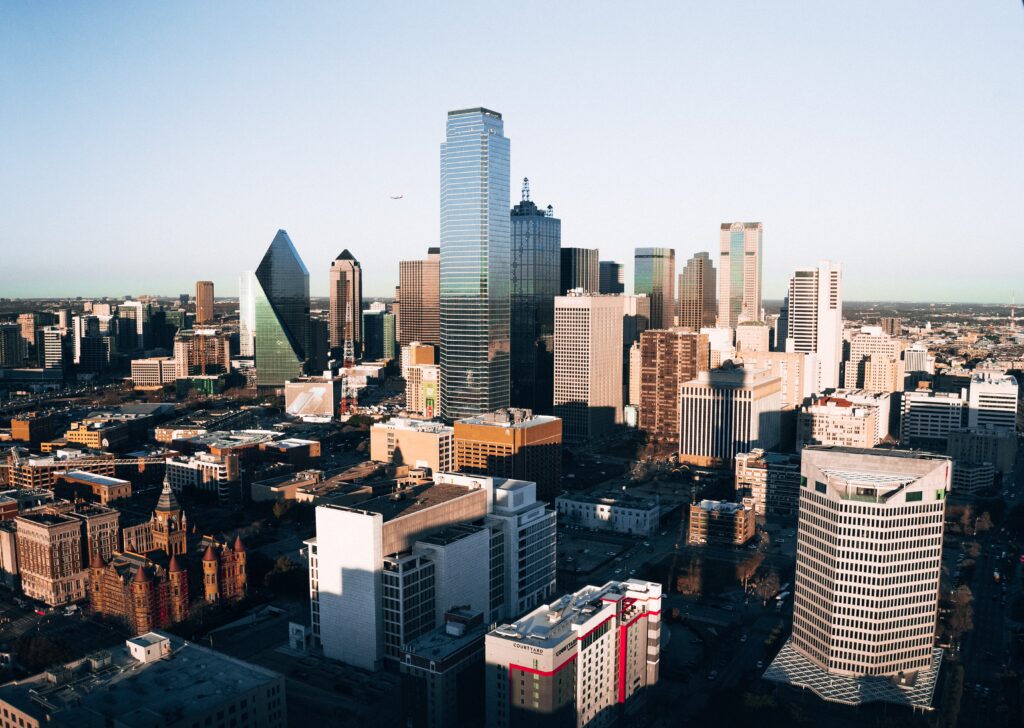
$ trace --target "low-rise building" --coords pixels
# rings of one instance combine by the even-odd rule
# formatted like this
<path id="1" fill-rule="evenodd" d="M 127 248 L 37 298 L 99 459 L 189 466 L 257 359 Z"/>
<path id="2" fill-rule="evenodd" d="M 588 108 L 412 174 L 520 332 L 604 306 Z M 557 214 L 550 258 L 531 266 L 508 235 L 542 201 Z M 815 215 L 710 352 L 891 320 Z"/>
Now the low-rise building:
<path id="1" fill-rule="evenodd" d="M 959 461 L 953 463 L 951 481 L 951 489 L 959 496 L 973 496 L 989 491 L 994 487 L 995 479 L 995 469 L 990 462 L 981 462 Z"/>
<path id="2" fill-rule="evenodd" d="M 941 392 L 928 389 L 921 389 L 903 393 L 900 427 L 900 441 L 902 446 L 930 449 L 940 452 L 945 450 L 950 431 L 961 427 L 965 424 L 966 392 Z"/>
<path id="3" fill-rule="evenodd" d="M 1002 428 L 977 427 L 951 429 L 948 435 L 946 454 L 952 457 L 956 463 L 991 463 L 996 471 L 1007 475 L 1013 468 L 1016 458 L 1018 444 L 1016 434 L 1012 431 Z"/>
<path id="4" fill-rule="evenodd" d="M 221 501 L 230 499 L 233 487 L 237 486 L 239 479 L 239 465 L 237 453 L 227 452 L 220 456 L 208 452 L 201 452 L 191 456 L 179 456 L 168 459 L 166 463 L 166 476 L 175 492 L 192 489 L 216 494 Z"/>
<path id="5" fill-rule="evenodd" d="M 656 684 L 659 678 L 662 597 L 660 584 L 635 580 L 587 587 L 532 610 L 514 622 L 500 625 L 485 637 L 486 725 L 507 727 L 553 725 L 584 726 L 634 724 L 646 701 L 646 690 Z"/>
<path id="6" fill-rule="evenodd" d="M 743 545 L 755 536 L 755 517 L 752 498 L 743 498 L 740 503 L 709 500 L 703 500 L 690 506 L 688 533 L 688 543 L 696 545 Z"/>
<path id="7" fill-rule="evenodd" d="M 879 431 L 879 411 L 877 407 L 869 405 L 857 405 L 848 399 L 830 396 L 814 397 L 797 411 L 797 449 L 812 445 L 828 445 L 863 448 L 872 448 L 880 442 Z"/>
<path id="8" fill-rule="evenodd" d="M 392 418 L 386 422 L 374 424 L 371 428 L 370 449 L 370 456 L 373 461 L 430 468 L 431 472 L 449 472 L 455 469 L 455 448 L 454 429 L 440 423 L 402 418 Z"/>
<path id="9" fill-rule="evenodd" d="M 657 496 L 639 497 L 616 491 L 611 491 L 600 495 L 564 494 L 556 498 L 556 508 L 561 522 L 586 528 L 636 535 L 651 536 L 657 531 L 660 517 L 660 506 Z"/>
<path id="10" fill-rule="evenodd" d="M 135 388 L 140 390 L 151 389 L 157 389 L 174 384 L 176 379 L 176 360 L 172 357 L 151 357 L 153 358 L 134 359 L 131 363 L 131 378 Z"/>
<path id="11" fill-rule="evenodd" d="M 75 470 L 59 474 L 56 479 L 55 490 L 60 497 L 90 500 L 97 502 L 102 505 L 107 505 L 114 501 L 131 498 L 131 481 L 118 478 Z"/>
<path id="12" fill-rule="evenodd" d="M 4 725 L 32 728 L 84 726 L 159 726 L 169 728 L 229 725 L 230 718 L 238 727 L 283 728 L 288 724 L 284 677 L 278 673 L 161 632 L 149 632 L 127 640 L 123 647 L 91 653 L 84 659 L 0 687 L 0 710 Z"/>
<path id="13" fill-rule="evenodd" d="M 736 456 L 735 477 L 735 489 L 738 497 L 752 499 L 754 510 L 757 515 L 768 515 L 792 518 L 798 514 L 800 478 L 800 455 L 784 453 L 767 452 L 761 449 L 756 449 L 748 453 L 741 453 Z"/>

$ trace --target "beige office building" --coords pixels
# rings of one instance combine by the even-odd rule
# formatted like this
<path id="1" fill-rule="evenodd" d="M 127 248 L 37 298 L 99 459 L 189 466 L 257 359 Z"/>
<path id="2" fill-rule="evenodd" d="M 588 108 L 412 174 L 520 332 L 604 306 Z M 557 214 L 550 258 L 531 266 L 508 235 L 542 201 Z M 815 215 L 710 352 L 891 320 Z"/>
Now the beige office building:
<path id="1" fill-rule="evenodd" d="M 22 589 L 26 596 L 53 606 L 68 604 L 85 598 L 88 573 L 83 567 L 81 526 L 78 520 L 67 515 L 44 511 L 19 515 L 16 519 L 17 527 L 17 553 L 22 582 Z"/>
<path id="2" fill-rule="evenodd" d="M 398 342 L 404 347 L 414 341 L 437 345 L 440 345 L 440 248 L 430 247 L 425 260 L 399 261 L 399 286 L 401 294 L 401 329 Z"/>
<path id="3" fill-rule="evenodd" d="M 869 448 L 874 447 L 880 441 L 879 432 L 879 412 L 877 407 L 866 405 L 858 405 L 845 398 L 828 396 L 823 396 L 801 407 L 797 414 L 797 449 L 812 445 L 830 445 L 846 447 Z"/>
<path id="4" fill-rule="evenodd" d="M 872 392 L 898 392 L 903 390 L 904 380 L 904 369 L 903 354 L 905 343 L 887 335 L 878 327 L 862 327 L 859 333 L 854 334 L 849 340 L 849 354 L 844 366 L 844 387 L 848 389 L 861 389 Z"/>
<path id="5" fill-rule="evenodd" d="M 196 312 L 195 321 L 196 325 L 201 325 L 211 323 L 214 318 L 214 283 L 211 281 L 198 281 L 196 284 Z"/>
<path id="6" fill-rule="evenodd" d="M 432 473 L 449 472 L 455 469 L 454 429 L 435 422 L 398 418 L 392 418 L 386 422 L 374 424 L 371 429 L 370 457 L 374 461 L 429 468 Z"/>
<path id="7" fill-rule="evenodd" d="M 768 371 L 770 376 L 779 378 L 781 386 L 781 408 L 791 408 L 799 406 L 809 397 L 815 393 L 815 373 L 817 369 L 817 355 L 797 352 L 760 352 L 744 351 L 738 353 L 736 361 L 743 364 L 746 369 Z"/>
<path id="8" fill-rule="evenodd" d="M 759 321 L 752 321 L 739 324 L 735 330 L 735 349 L 740 356 L 747 352 L 755 353 L 765 353 L 769 352 L 770 337 L 771 327 Z"/>
<path id="9" fill-rule="evenodd" d="M 764 675 L 766 679 L 811 690 L 825 700 L 853 705 L 873 701 L 896 702 L 929 710 L 943 651 L 934 647 L 941 566 L 945 501 L 951 483 L 951 463 L 947 457 L 904 451 L 878 451 L 850 448 L 809 447 L 803 450 L 792 635 Z"/>
<path id="10" fill-rule="evenodd" d="M 353 355 L 357 355 L 361 350 L 362 338 L 362 294 L 361 265 L 346 248 L 331 264 L 329 275 L 329 305 L 328 338 L 330 348 L 342 352 L 347 342 L 353 345 Z"/>
<path id="11" fill-rule="evenodd" d="M 718 327 L 735 328 L 740 322 L 761 320 L 762 294 L 762 243 L 763 225 L 758 222 L 751 223 L 735 222 L 720 225 L 720 236 L 718 278 Z"/>
<path id="12" fill-rule="evenodd" d="M 439 389 L 440 383 L 440 366 L 435 364 L 412 364 L 406 368 L 405 378 L 406 384 L 406 410 L 411 414 L 419 415 L 429 419 L 438 416 Z"/>
<path id="13" fill-rule="evenodd" d="M 563 420 L 564 437 L 568 441 L 582 442 L 600 436 L 622 421 L 623 305 L 621 298 L 613 295 L 593 295 L 571 292 L 555 298 L 554 371 L 554 413 Z"/>

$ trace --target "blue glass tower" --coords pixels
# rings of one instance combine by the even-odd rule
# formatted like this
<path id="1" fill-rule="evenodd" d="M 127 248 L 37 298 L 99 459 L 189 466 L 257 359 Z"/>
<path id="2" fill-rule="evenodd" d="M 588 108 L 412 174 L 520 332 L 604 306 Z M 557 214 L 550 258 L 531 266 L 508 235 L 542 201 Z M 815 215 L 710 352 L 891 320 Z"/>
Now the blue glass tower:
<path id="1" fill-rule="evenodd" d="M 285 381 L 304 374 L 309 353 L 309 312 L 310 308 L 309 273 L 286 232 L 280 229 L 266 252 L 255 274 L 255 360 L 257 372 L 257 386 L 261 389 L 278 389 L 283 387 Z"/>
<path id="2" fill-rule="evenodd" d="M 529 180 L 524 179 L 522 201 L 511 210 L 512 250 L 511 275 L 510 373 L 511 387 L 510 401 L 512 406 L 531 409 L 537 414 L 548 414 L 552 411 L 553 391 L 553 364 L 554 300 L 560 293 L 560 220 L 554 216 L 551 206 L 542 209 L 529 199 Z"/>
<path id="3" fill-rule="evenodd" d="M 501 114 L 480 107 L 448 112 L 445 142 L 441 145 L 440 304 L 441 373 L 441 413 L 445 421 L 475 415 L 509 406 L 510 272 L 510 192 L 509 141 L 504 135 Z"/>

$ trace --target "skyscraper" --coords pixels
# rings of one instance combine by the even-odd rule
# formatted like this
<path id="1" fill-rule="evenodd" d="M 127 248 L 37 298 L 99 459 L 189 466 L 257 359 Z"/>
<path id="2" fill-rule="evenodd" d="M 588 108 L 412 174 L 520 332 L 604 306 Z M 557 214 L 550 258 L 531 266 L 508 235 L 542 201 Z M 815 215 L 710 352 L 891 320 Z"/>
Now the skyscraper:
<path id="1" fill-rule="evenodd" d="M 569 290 L 582 289 L 585 293 L 598 293 L 599 281 L 599 250 L 573 247 L 562 247 L 561 251 L 560 280 L 561 295 L 565 295 Z"/>
<path id="2" fill-rule="evenodd" d="M 196 318 L 195 323 L 198 325 L 209 323 L 213 321 L 214 307 L 214 285 L 212 281 L 197 281 L 196 286 Z"/>
<path id="3" fill-rule="evenodd" d="M 674 290 L 675 268 L 675 250 L 667 248 L 635 248 L 634 280 L 634 294 L 647 294 L 651 300 L 651 309 L 650 328 L 655 329 L 669 328 L 674 325 L 675 302 Z"/>
<path id="4" fill-rule="evenodd" d="M 353 356 L 360 354 L 363 336 L 361 322 L 362 306 L 362 285 L 360 264 L 346 248 L 331 264 L 329 279 L 329 345 L 336 354 L 342 353 L 347 343 L 351 342 Z"/>
<path id="5" fill-rule="evenodd" d="M 827 388 L 839 387 L 839 372 L 842 355 L 842 312 L 841 267 L 837 262 L 821 261 L 817 267 L 797 269 L 790 281 L 788 296 L 787 351 L 817 354 L 817 366 L 816 391 L 821 392 Z"/>
<path id="6" fill-rule="evenodd" d="M 563 419 L 564 440 L 575 442 L 585 441 L 607 433 L 622 417 L 623 380 L 622 375 L 623 356 L 622 341 L 623 303 L 620 297 L 571 294 L 555 298 L 555 323 L 554 414 Z"/>
<path id="7" fill-rule="evenodd" d="M 763 675 L 768 680 L 808 688 L 827 701 L 856 704 L 875 700 L 930 707 L 942 651 L 934 646 L 941 565 L 945 500 L 951 483 L 950 462 L 946 457 L 911 452 L 831 447 L 807 447 L 802 453 L 792 636 Z"/>
<path id="8" fill-rule="evenodd" d="M 718 294 L 718 326 L 733 328 L 743 320 L 761 320 L 762 294 L 762 223 L 722 223 L 720 234 L 720 254 Z"/>
<path id="9" fill-rule="evenodd" d="M 244 271 L 240 277 L 239 284 L 239 356 L 244 357 L 253 357 L 255 353 L 255 300 L 256 280 L 252 271 Z"/>
<path id="10" fill-rule="evenodd" d="M 540 209 L 530 198 L 529 181 L 524 178 L 522 200 L 511 211 L 511 229 L 512 251 L 511 259 L 510 372 L 511 388 L 510 401 L 513 406 L 531 409 L 539 414 L 550 413 L 552 405 L 554 298 L 559 294 L 561 223 L 553 214 L 553 208 Z"/>
<path id="11" fill-rule="evenodd" d="M 509 140 L 504 136 L 502 115 L 482 107 L 448 112 L 445 141 L 440 150 L 441 213 L 440 235 L 441 247 L 441 416 L 448 421 L 509 406 L 510 238 Z"/>
<path id="12" fill-rule="evenodd" d="M 598 292 L 602 294 L 619 294 L 624 293 L 624 268 L 623 264 L 613 261 L 599 261 L 599 277 Z"/>
<path id="13" fill-rule="evenodd" d="M 699 252 L 689 259 L 679 277 L 678 304 L 678 325 L 697 331 L 705 327 L 716 327 L 717 305 L 715 270 L 708 252 Z"/>
<path id="14" fill-rule="evenodd" d="M 417 342 L 440 345 L 440 303 L 439 299 L 440 287 L 440 247 L 429 247 L 425 259 L 399 262 L 399 287 L 401 299 L 399 341 L 402 346 Z"/>
<path id="15" fill-rule="evenodd" d="M 308 356 L 309 340 L 309 273 L 285 230 L 279 230 L 266 252 L 256 271 L 255 302 L 256 325 L 255 348 L 255 360 L 257 371 L 257 387 L 264 389 L 282 388 L 286 380 L 303 374 Z"/>
<path id="16" fill-rule="evenodd" d="M 680 433 L 679 408 L 679 389 L 681 385 L 696 378 L 699 372 L 706 370 L 709 358 L 707 335 L 679 328 L 644 331 L 640 336 L 641 355 L 639 429 L 645 431 L 651 442 L 671 442 L 671 449 L 677 449 Z"/>

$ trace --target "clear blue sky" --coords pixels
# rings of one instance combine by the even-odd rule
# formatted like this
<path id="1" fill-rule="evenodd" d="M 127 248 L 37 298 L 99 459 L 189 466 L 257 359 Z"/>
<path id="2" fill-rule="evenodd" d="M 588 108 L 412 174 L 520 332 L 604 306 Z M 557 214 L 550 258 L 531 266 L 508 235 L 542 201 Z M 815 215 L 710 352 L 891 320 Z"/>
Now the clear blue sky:
<path id="1" fill-rule="evenodd" d="M 389 295 L 398 279 L 398 260 L 422 255 L 438 238 L 438 159 L 447 109 L 482 105 L 502 112 L 511 142 L 513 190 L 529 175 L 536 202 L 553 205 L 563 224 L 563 244 L 601 248 L 602 258 L 626 261 L 630 280 L 634 245 L 671 245 L 683 261 L 698 250 L 715 250 L 721 221 L 758 220 L 765 224 L 764 296 L 780 298 L 790 269 L 829 257 L 845 264 L 846 299 L 1008 301 L 1014 286 L 1024 301 L 1024 243 L 1020 222 L 1024 199 L 1024 15 L 1020 0 L 719 1 L 654 3 L 465 3 L 39 2 L 7 0 L 0 10 L 0 296 L 170 294 L 191 290 L 195 279 L 212 278 L 220 295 L 236 295 L 238 271 L 255 267 L 278 228 L 287 229 L 309 268 L 313 295 L 325 294 L 329 261 L 346 247 L 363 263 L 366 295 Z"/>

